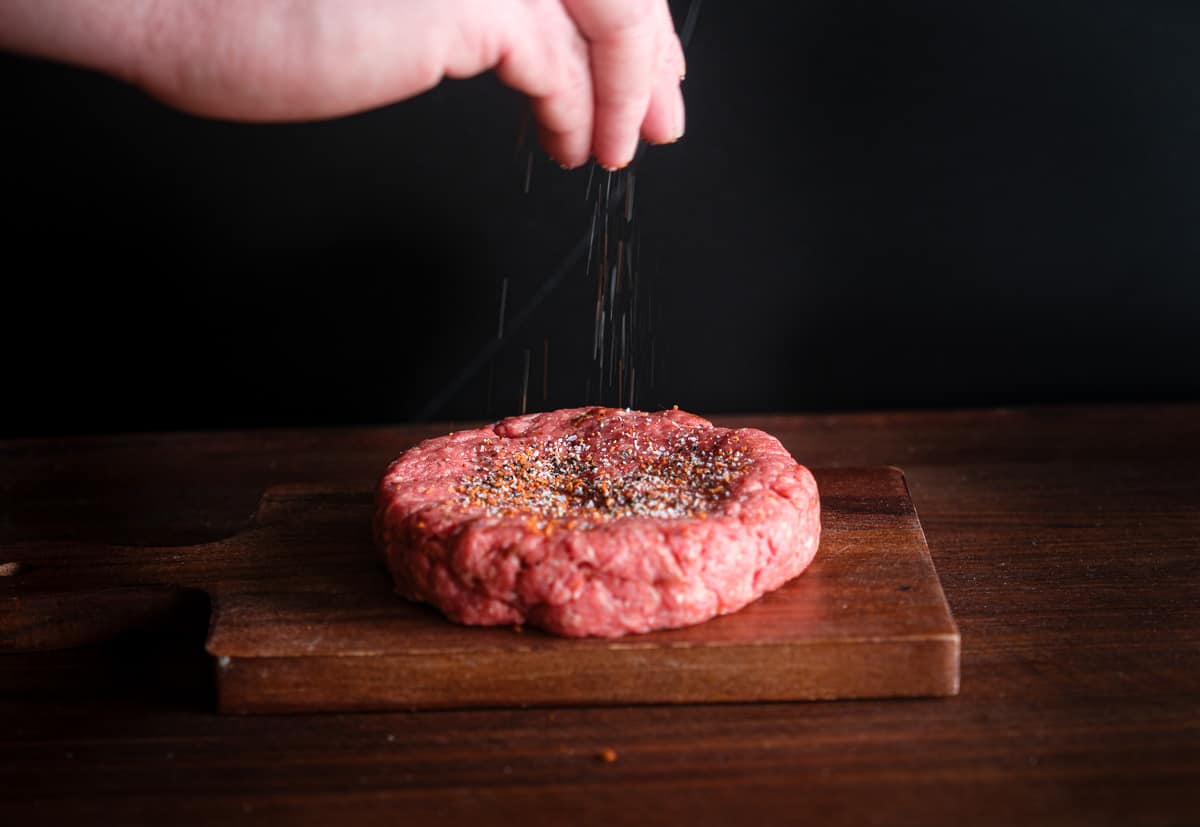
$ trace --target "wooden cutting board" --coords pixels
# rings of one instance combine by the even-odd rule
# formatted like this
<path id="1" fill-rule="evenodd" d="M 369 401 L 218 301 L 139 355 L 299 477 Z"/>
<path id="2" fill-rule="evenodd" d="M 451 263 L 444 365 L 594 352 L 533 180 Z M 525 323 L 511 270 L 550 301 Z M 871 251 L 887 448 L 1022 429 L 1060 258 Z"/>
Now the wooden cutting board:
<path id="1" fill-rule="evenodd" d="M 814 470 L 821 493 L 823 534 L 816 560 L 803 575 L 739 612 L 685 629 L 615 639 L 562 640 L 530 629 L 461 627 L 429 609 L 394 596 L 389 577 L 372 546 L 372 493 L 289 486 L 267 490 L 251 528 L 225 541 L 190 547 L 116 547 L 81 551 L 77 546 L 42 544 L 24 547 L 21 575 L 1 578 L 0 651 L 54 648 L 101 640 L 158 616 L 188 588 L 208 593 L 213 609 L 207 648 L 214 660 L 219 709 L 230 714 L 494 706 L 773 701 L 954 695 L 958 691 L 960 642 L 901 471 L 889 468 Z"/>

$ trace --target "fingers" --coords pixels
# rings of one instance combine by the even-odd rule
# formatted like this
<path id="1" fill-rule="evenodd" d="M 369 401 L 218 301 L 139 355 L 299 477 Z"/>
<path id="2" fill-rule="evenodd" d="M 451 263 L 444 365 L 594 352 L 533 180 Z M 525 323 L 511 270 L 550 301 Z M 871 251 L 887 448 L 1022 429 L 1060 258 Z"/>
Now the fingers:
<path id="1" fill-rule="evenodd" d="M 539 143 L 550 158 L 566 169 L 575 168 L 587 162 L 590 156 L 591 131 L 590 126 L 591 121 L 590 116 L 577 118 L 560 113 L 548 114 L 555 104 L 544 99 L 533 99 L 532 104 L 534 116 L 538 123 L 538 135 Z M 549 124 L 564 123 L 569 124 L 558 128 Z M 577 122 L 580 126 L 570 125 Z"/>
<path id="2" fill-rule="evenodd" d="M 565 6 L 590 47 L 590 62 L 594 100 L 594 122 L 592 138 L 592 152 L 601 165 L 610 169 L 622 168 L 632 160 L 655 85 L 655 69 L 661 21 L 654 5 L 666 0 L 563 0 Z"/>
<path id="3" fill-rule="evenodd" d="M 592 105 L 593 91 L 586 44 L 572 26 L 564 26 L 570 30 L 560 35 L 568 45 L 564 59 L 568 67 L 564 78 L 546 95 L 533 97 L 530 102 L 539 127 L 539 139 L 546 152 L 563 167 L 572 168 L 586 163 L 590 157 L 593 126 L 593 112 Z"/>
<path id="4" fill-rule="evenodd" d="M 680 84 L 686 68 L 682 47 L 665 3 L 660 3 L 655 5 L 660 16 L 658 58 L 650 103 L 642 128 L 642 137 L 651 144 L 673 143 L 683 135 L 685 127 L 685 109 Z"/>
<path id="5" fill-rule="evenodd" d="M 564 167 L 573 168 L 586 163 L 590 156 L 593 122 L 591 77 L 587 67 L 586 45 L 578 37 L 577 53 L 569 58 L 570 68 L 559 82 L 555 84 L 544 94 L 530 96 L 531 107 L 538 126 L 539 140 L 547 154 Z"/>
<path id="6" fill-rule="evenodd" d="M 668 143 L 678 139 L 684 130 L 684 106 L 678 83 L 684 71 L 684 58 L 666 0 L 531 0 L 527 2 L 483 3 L 483 14 L 473 14 L 459 24 L 448 54 L 472 56 L 461 65 L 451 60 L 446 73 L 453 77 L 469 76 L 493 59 L 500 80 L 529 96 L 543 146 L 550 156 L 566 167 L 580 166 L 593 156 L 602 165 L 613 170 L 627 165 L 633 158 L 640 135 L 653 143 Z"/>
<path id="7" fill-rule="evenodd" d="M 660 54 L 663 71 L 677 81 L 682 81 L 686 74 L 686 61 L 682 45 L 676 30 L 669 6 L 665 1 L 654 4 L 657 11 Z"/>
<path id="8" fill-rule="evenodd" d="M 590 158 L 593 127 L 593 92 L 588 47 L 574 23 L 558 1 L 538 4 L 511 4 L 510 30 L 505 38 L 509 44 L 496 67 L 497 74 L 503 82 L 527 95 L 538 126 L 539 139 L 547 154 L 564 167 L 579 167 Z"/>
<path id="9" fill-rule="evenodd" d="M 642 137 L 650 144 L 667 144 L 675 142 L 683 135 L 685 128 L 685 110 L 683 97 L 678 80 L 660 81 L 652 93 L 651 101 L 641 131 Z"/>

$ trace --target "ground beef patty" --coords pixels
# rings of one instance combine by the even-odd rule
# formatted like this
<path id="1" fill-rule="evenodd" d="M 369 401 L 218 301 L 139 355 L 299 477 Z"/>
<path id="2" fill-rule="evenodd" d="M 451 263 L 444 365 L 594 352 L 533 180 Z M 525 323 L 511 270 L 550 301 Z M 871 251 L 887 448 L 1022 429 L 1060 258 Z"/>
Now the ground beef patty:
<path id="1" fill-rule="evenodd" d="M 812 561 L 819 539 L 819 503 L 815 480 L 775 438 L 759 430 L 717 428 L 705 419 L 677 410 L 650 413 L 606 408 L 579 408 L 508 418 L 490 427 L 453 433 L 418 444 L 392 463 L 379 486 L 375 529 L 378 541 L 401 596 L 433 604 L 455 621 L 474 625 L 529 624 L 564 636 L 612 636 L 688 625 L 737 610 L 800 573 Z"/>

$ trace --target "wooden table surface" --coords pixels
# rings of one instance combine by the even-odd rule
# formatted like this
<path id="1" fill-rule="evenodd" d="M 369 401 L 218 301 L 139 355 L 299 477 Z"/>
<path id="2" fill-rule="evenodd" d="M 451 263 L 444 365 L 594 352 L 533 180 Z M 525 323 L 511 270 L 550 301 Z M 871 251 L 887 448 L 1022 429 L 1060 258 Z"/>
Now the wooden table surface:
<path id="1" fill-rule="evenodd" d="M 939 574 L 962 635 L 962 694 L 944 699 L 809 703 L 239 717 L 214 714 L 210 666 L 202 650 L 208 607 L 184 597 L 153 625 L 105 644 L 67 651 L 0 656 L 0 811 L 12 825 L 26 817 L 87 823 L 381 823 L 662 824 L 798 823 L 811 816 L 826 824 L 1200 824 L 1200 406 L 1176 405 L 815 416 L 723 417 L 720 423 L 757 426 L 777 434 L 800 461 L 815 466 L 899 465 L 905 469 Z M 313 482 L 371 486 L 388 460 L 415 440 L 452 425 L 101 437 L 0 443 L 0 565 L 21 542 L 47 540 L 97 544 L 191 544 L 226 536 L 247 524 L 263 487 L 280 482 Z"/>

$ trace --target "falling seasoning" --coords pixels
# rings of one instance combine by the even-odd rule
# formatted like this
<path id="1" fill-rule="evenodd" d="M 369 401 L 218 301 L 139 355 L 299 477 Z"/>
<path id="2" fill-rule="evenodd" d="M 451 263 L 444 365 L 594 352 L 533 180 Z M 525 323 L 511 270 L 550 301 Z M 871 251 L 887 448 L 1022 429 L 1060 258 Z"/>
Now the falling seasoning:
<path id="1" fill-rule="evenodd" d="M 525 414 L 527 410 L 528 395 L 530 368 L 530 350 L 526 348 L 523 352 L 523 361 L 524 359 L 520 412 L 521 414 Z"/>
<path id="2" fill-rule="evenodd" d="M 584 404 L 595 403 L 625 407 L 640 397 L 637 386 L 638 376 L 652 376 L 654 369 L 651 358 L 653 313 L 643 309 L 650 299 L 649 285 L 640 272 L 641 245 L 634 212 L 636 176 L 631 167 L 619 173 L 604 172 L 597 186 L 591 186 L 596 170 L 592 167 L 586 192 L 589 199 L 595 193 L 584 269 L 594 287 L 592 353 L 594 382 L 589 382 Z"/>

